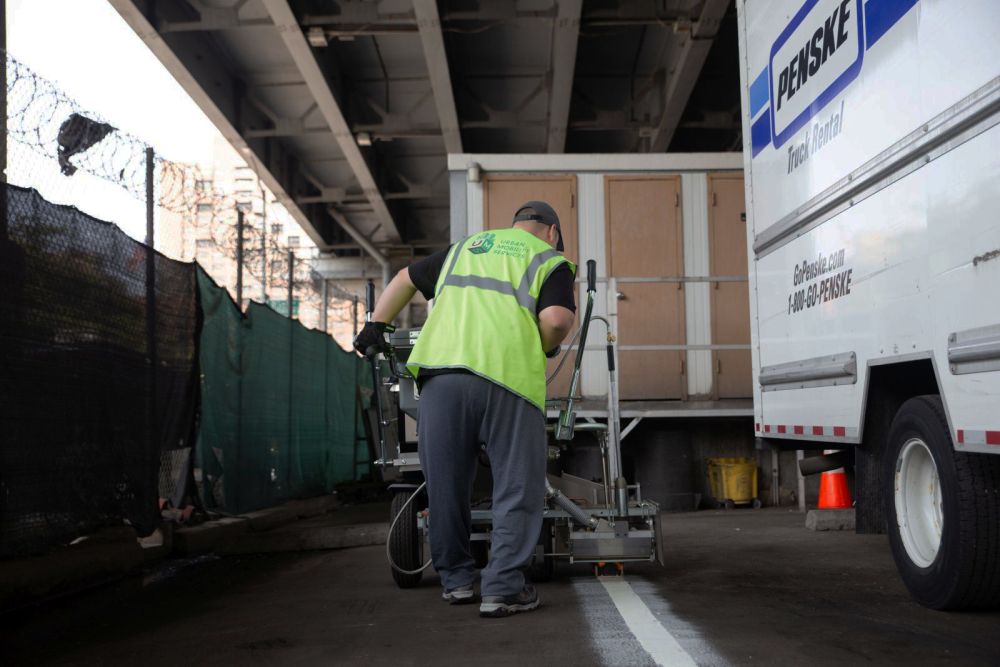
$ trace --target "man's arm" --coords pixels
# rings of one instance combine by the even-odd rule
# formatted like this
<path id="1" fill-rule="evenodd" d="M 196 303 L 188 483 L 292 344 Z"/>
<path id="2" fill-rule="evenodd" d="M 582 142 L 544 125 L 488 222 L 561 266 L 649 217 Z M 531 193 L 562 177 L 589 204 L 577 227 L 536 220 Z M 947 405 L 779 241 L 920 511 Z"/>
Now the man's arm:
<path id="1" fill-rule="evenodd" d="M 563 306 L 553 305 L 545 308 L 538 313 L 539 328 L 543 349 L 548 352 L 559 346 L 572 329 L 575 319 L 575 315 L 573 311 Z"/>
<path id="2" fill-rule="evenodd" d="M 376 303 L 371 321 L 388 323 L 392 321 L 414 296 L 417 290 L 410 277 L 408 268 L 404 268 L 398 272 L 385 289 Z"/>

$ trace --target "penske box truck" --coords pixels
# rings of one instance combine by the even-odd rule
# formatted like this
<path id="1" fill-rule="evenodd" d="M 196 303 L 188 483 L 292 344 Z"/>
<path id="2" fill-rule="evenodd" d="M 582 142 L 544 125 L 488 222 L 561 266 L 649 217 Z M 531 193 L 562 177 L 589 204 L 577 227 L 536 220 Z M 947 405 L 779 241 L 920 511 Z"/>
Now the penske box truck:
<path id="1" fill-rule="evenodd" d="M 1000 2 L 992 0 L 738 0 L 755 430 L 768 444 L 791 449 L 854 449 L 858 532 L 886 532 L 904 584 L 920 604 L 939 609 L 993 606 L 1000 603 L 1000 82 Z"/>

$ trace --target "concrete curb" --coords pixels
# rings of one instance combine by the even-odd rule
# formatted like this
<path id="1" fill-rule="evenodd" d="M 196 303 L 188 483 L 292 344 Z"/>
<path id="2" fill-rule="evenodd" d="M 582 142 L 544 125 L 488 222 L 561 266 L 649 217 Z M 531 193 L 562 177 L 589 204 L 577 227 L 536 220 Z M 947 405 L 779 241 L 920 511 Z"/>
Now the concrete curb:
<path id="1" fill-rule="evenodd" d="M 315 498 L 291 501 L 279 506 L 190 526 L 163 522 L 152 536 L 137 539 L 135 532 L 129 525 L 105 528 L 72 545 L 55 549 L 41 556 L 0 561 L 0 611 L 6 611 L 45 598 L 77 591 L 139 572 L 144 564 L 157 561 L 172 555 L 191 556 L 213 553 L 224 554 L 266 553 L 305 550 L 346 548 L 382 543 L 386 538 L 387 526 L 380 524 L 329 526 L 320 525 L 306 529 L 294 524 L 302 520 L 314 520 L 340 506 L 336 496 L 330 495 Z"/>
<path id="2" fill-rule="evenodd" d="M 249 539 L 256 533 L 266 533 L 298 520 L 322 515 L 337 508 L 340 504 L 334 495 L 290 501 L 280 506 L 249 512 L 239 516 L 229 517 L 192 526 L 181 526 L 173 532 L 173 551 L 179 555 L 190 556 L 212 553 L 235 553 L 227 549 L 238 542 Z"/>
<path id="3" fill-rule="evenodd" d="M 384 523 L 335 526 L 321 526 L 306 528 L 295 525 L 291 525 L 263 533 L 251 533 L 240 539 L 218 545 L 215 553 L 222 555 L 254 554 L 339 549 L 384 544 L 387 538 L 388 525 Z"/>
<path id="4" fill-rule="evenodd" d="M 64 547 L 39 556 L 0 562 L 0 610 L 7 610 L 39 599 L 77 591 L 139 571 L 143 564 L 143 551 L 136 539 L 135 531 L 127 525 L 102 529 L 76 544 Z"/>

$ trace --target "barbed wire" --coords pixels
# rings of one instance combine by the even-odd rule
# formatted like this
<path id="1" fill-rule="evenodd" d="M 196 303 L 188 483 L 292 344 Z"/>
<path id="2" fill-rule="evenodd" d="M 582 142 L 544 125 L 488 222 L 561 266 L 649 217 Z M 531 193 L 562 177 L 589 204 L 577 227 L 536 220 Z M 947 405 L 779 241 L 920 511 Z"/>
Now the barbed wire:
<path id="1" fill-rule="evenodd" d="M 290 248 L 294 253 L 295 263 L 292 273 L 293 288 L 298 301 L 321 308 L 323 278 L 313 269 L 313 258 L 282 242 L 279 235 L 268 232 L 269 219 L 260 213 L 269 205 L 281 211 L 281 205 L 267 195 L 260 183 L 255 164 L 247 164 L 256 176 L 257 188 L 249 193 L 228 191 L 215 186 L 212 173 L 195 164 L 173 161 L 154 153 L 155 202 L 158 207 L 181 216 L 181 224 L 192 228 L 197 235 L 203 230 L 213 246 L 206 251 L 223 254 L 230 262 L 239 260 L 239 237 L 238 208 L 244 210 L 242 265 L 244 273 L 259 285 L 264 284 L 264 293 L 288 288 Z M 17 142 L 43 157 L 56 162 L 63 176 L 70 177 L 79 170 L 115 184 L 140 201 L 146 201 L 146 149 L 149 144 L 133 134 L 116 127 L 101 115 L 85 109 L 49 79 L 39 74 L 7 52 L 0 50 L 7 62 L 7 140 Z M 329 300 L 345 302 L 350 310 L 356 297 L 340 285 L 328 285 L 327 318 L 336 311 L 335 320 L 343 308 L 330 307 Z"/>

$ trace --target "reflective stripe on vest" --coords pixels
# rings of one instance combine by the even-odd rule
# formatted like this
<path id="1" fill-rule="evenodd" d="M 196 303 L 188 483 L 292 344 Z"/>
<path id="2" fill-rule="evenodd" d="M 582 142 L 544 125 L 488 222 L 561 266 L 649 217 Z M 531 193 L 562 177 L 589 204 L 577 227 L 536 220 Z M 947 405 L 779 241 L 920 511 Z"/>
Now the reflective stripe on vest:
<path id="1" fill-rule="evenodd" d="M 476 287 L 482 289 L 496 291 L 506 295 L 513 296 L 520 305 L 536 316 L 537 298 L 531 295 L 531 287 L 541 267 L 550 259 L 561 256 L 559 252 L 553 249 L 541 252 L 533 256 L 524 274 L 520 283 L 516 288 L 507 281 L 483 276 L 461 275 L 454 275 L 453 271 L 460 252 L 467 239 L 463 239 L 455 247 L 447 270 L 437 287 L 436 294 L 445 286 L 462 287 Z"/>

